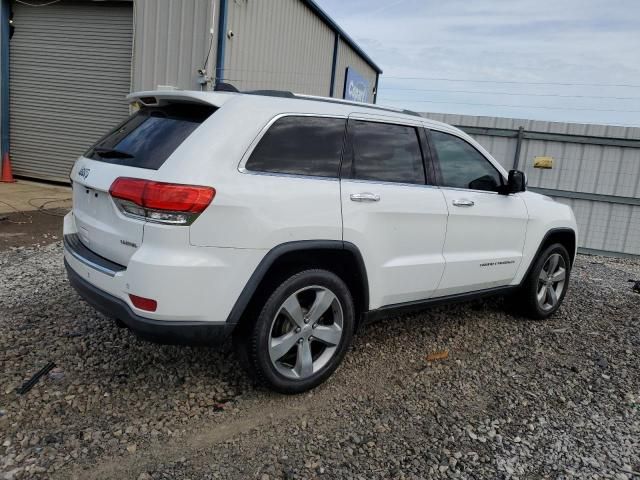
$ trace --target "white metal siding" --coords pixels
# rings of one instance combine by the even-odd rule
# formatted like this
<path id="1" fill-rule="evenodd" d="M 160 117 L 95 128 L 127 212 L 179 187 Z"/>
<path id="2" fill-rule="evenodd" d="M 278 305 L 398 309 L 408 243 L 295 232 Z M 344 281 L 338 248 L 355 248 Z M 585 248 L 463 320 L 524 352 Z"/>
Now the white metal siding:
<path id="1" fill-rule="evenodd" d="M 351 67 L 356 69 L 358 73 L 368 80 L 369 84 L 369 96 L 370 102 L 373 102 L 373 91 L 375 87 L 376 75 L 376 71 L 342 39 L 340 39 L 338 50 L 334 97 L 343 98 L 344 94 L 344 87 L 346 68 Z"/>
<path id="2" fill-rule="evenodd" d="M 187 90 L 200 90 L 197 71 L 203 65 L 211 44 L 207 69 L 211 76 L 215 67 L 215 58 L 217 27 L 214 17 L 214 0 L 135 0 L 135 14 L 136 20 L 133 77 L 133 91 L 157 89 L 161 84 Z M 216 24 L 214 35 L 212 39 L 210 29 Z M 215 0 L 216 9 L 220 0 Z"/>
<path id="3" fill-rule="evenodd" d="M 124 97 L 129 93 L 133 21 L 131 2 L 98 2 L 65 1 L 36 9 L 19 3 L 13 3 L 15 32 L 10 44 L 10 149 L 14 174 L 60 181 L 68 181 L 68 173 L 75 159 L 111 128 L 128 115 L 128 107 Z"/>
<path id="4" fill-rule="evenodd" d="M 226 39 L 225 62 L 223 76 L 225 80 L 242 90 L 257 89 L 269 89 L 288 90 L 300 93 L 328 96 L 330 92 L 331 73 L 334 41 L 334 33 L 324 22 L 299 0 L 242 0 L 236 1 L 228 0 L 227 32 L 232 31 L 234 37 Z"/>
<path id="5" fill-rule="evenodd" d="M 526 171 L 529 186 L 553 190 L 613 196 L 640 199 L 640 148 L 629 148 L 544 140 L 523 139 L 518 169 Z M 579 226 L 580 246 L 589 249 L 628 254 L 640 254 L 640 206 L 623 204 L 595 199 L 578 199 L 554 197 L 558 201 L 572 206 Z M 635 140 L 640 139 L 640 128 L 600 125 L 551 122 L 518 119 L 433 113 L 423 113 L 425 117 L 457 126 L 470 127 L 498 128 L 516 130 L 522 125 L 526 131 Z M 472 135 L 507 169 L 512 169 L 517 141 L 513 138 L 484 135 Z M 533 159 L 537 156 L 552 156 L 554 160 L 553 169 L 537 169 L 533 167 Z"/>

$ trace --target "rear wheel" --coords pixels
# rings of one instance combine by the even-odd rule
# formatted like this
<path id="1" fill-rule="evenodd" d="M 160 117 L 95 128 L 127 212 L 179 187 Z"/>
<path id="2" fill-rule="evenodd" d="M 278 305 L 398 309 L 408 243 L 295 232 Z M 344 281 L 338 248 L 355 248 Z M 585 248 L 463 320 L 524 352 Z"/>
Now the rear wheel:
<path id="1" fill-rule="evenodd" d="M 347 286 L 338 276 L 328 271 L 315 269 L 301 272 L 285 280 L 269 297 L 248 334 L 248 340 L 245 345 L 250 373 L 261 383 L 281 393 L 300 393 L 315 387 L 328 378 L 341 362 L 352 340 L 355 317 L 353 301 Z"/>
<path id="2" fill-rule="evenodd" d="M 536 319 L 543 319 L 552 315 L 560 306 L 568 289 L 570 274 L 570 257 L 565 247 L 560 244 L 553 244 L 546 248 L 538 258 L 525 281 L 521 290 L 516 297 L 516 307 L 528 317 Z"/>

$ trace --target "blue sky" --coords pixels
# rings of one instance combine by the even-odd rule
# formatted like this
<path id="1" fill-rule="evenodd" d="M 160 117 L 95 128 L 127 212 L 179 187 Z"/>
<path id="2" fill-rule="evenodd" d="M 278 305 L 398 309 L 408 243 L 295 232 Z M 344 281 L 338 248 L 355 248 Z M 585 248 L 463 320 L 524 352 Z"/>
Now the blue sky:
<path id="1" fill-rule="evenodd" d="M 640 126 L 640 0 L 342 0 L 317 0 L 323 9 L 342 26 L 384 71 L 380 81 L 378 103 L 425 111 L 497 116 L 591 123 L 608 123 Z"/>

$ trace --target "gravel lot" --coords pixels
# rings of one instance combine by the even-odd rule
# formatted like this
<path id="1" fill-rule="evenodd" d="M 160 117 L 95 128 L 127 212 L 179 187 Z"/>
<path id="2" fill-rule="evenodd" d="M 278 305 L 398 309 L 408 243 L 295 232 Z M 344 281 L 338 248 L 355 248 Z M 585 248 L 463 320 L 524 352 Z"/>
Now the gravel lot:
<path id="1" fill-rule="evenodd" d="M 47 246 L 18 248 L 0 254 L 0 478 L 240 478 L 355 478 L 604 478 L 627 479 L 640 477 L 640 294 L 632 292 L 629 278 L 640 279 L 640 262 L 580 256 L 573 272 L 572 284 L 562 310 L 550 321 L 532 322 L 504 313 L 500 299 L 446 307 L 369 326 L 357 339 L 343 366 L 327 384 L 308 394 L 289 398 L 254 388 L 229 351 L 153 345 L 140 341 L 84 304 L 67 284 L 62 265 L 60 241 Z M 58 366 L 25 395 L 17 395 L 15 389 L 50 360 Z M 428 362 L 427 354 L 447 350 L 449 358 Z"/>

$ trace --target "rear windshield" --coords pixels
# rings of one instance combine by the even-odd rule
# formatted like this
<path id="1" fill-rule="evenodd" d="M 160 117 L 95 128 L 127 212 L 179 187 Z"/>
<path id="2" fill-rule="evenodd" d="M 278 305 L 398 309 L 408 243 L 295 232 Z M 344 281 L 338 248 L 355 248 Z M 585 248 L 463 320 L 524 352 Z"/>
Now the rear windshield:
<path id="1" fill-rule="evenodd" d="M 172 104 L 161 107 L 144 107 L 134 114 L 95 144 L 84 156 L 96 160 L 121 165 L 157 170 L 185 139 L 205 120 L 215 111 L 217 107 L 191 104 Z"/>

